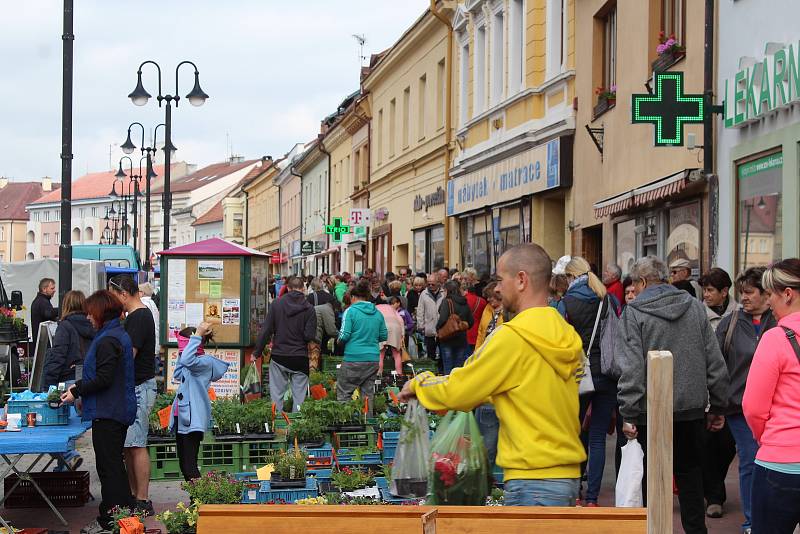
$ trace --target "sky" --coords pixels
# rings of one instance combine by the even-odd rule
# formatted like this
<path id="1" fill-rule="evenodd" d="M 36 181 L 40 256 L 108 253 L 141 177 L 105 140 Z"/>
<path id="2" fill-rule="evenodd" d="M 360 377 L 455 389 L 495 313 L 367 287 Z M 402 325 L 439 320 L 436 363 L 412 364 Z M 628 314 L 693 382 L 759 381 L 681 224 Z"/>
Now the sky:
<path id="1" fill-rule="evenodd" d="M 430 4 L 425 0 L 74 0 L 73 179 L 117 165 L 129 123 L 139 121 L 149 129 L 164 121 L 164 111 L 152 98 L 145 107 L 137 107 L 126 97 L 136 86 L 136 72 L 142 60 L 155 60 L 162 68 L 162 93 L 175 93 L 175 66 L 182 60 L 192 60 L 199 69 L 201 86 L 210 97 L 202 107 L 193 107 L 184 99 L 172 113 L 172 140 L 178 151 L 175 159 L 201 165 L 222 161 L 231 154 L 254 158 L 284 155 L 296 142 L 304 143 L 317 136 L 321 119 L 334 111 L 340 102 L 359 87 L 359 46 L 353 34 L 365 35 L 364 56 L 389 48 Z M 0 24 L 0 175 L 19 181 L 37 180 L 46 175 L 60 181 L 63 2 L 57 0 L 2 0 Z M 157 95 L 157 71 L 149 64 L 143 70 L 143 84 L 150 94 Z M 191 90 L 194 81 L 191 66 L 181 67 L 179 81 L 182 98 Z M 141 144 L 141 130 L 136 127 L 133 135 L 136 146 Z"/>

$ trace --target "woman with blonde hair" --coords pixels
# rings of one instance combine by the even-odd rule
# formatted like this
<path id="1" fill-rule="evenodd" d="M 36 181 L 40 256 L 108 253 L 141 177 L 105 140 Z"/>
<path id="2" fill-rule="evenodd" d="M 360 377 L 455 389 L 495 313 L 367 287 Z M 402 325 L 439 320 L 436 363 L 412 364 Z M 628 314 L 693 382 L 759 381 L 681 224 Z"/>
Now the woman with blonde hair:
<path id="1" fill-rule="evenodd" d="M 797 337 L 800 332 L 800 259 L 794 258 L 779 261 L 765 271 L 762 278 L 763 289 L 768 293 L 769 305 L 778 321 L 778 327 L 763 332 L 748 373 L 742 406 L 746 421 L 759 447 L 756 454 L 752 485 L 752 533 L 792 533 L 800 520 L 800 348 Z"/>
<path id="2" fill-rule="evenodd" d="M 600 325 L 606 313 L 617 313 L 607 295 L 606 287 L 598 277 L 592 272 L 589 264 L 584 258 L 575 256 L 571 258 L 563 269 L 569 285 L 562 299 L 558 302 L 557 309 L 574 328 L 581 337 L 584 351 L 589 358 L 594 392 L 582 395 L 580 401 L 580 418 L 582 422 L 591 404 L 592 411 L 588 435 L 588 457 L 587 490 L 585 496 L 585 505 L 590 507 L 597 506 L 605 462 L 606 433 L 611 423 L 612 415 L 617 408 L 617 381 L 601 373 Z"/>

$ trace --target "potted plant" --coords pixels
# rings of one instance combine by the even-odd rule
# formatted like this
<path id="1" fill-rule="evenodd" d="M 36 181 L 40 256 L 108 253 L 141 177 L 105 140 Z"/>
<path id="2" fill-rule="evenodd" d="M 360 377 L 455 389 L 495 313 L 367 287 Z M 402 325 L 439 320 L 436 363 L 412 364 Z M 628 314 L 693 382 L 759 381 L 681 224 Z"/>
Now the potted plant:
<path id="1" fill-rule="evenodd" d="M 316 419 L 310 418 L 303 418 L 293 421 L 289 428 L 289 433 L 292 438 L 307 448 L 318 448 L 324 446 L 325 442 L 325 432 L 323 426 Z"/>
<path id="2" fill-rule="evenodd" d="M 652 63 L 652 70 L 657 73 L 665 71 L 671 66 L 685 56 L 686 51 L 685 47 L 678 42 L 674 34 L 666 36 L 664 31 L 659 32 L 659 44 L 656 49 L 658 56 Z"/>
<path id="3" fill-rule="evenodd" d="M 295 488 L 302 488 L 306 486 L 306 472 L 308 457 L 307 453 L 303 452 L 298 447 L 290 451 L 281 453 L 274 465 L 275 469 L 271 475 L 270 484 L 270 489 Z"/>
<path id="4" fill-rule="evenodd" d="M 167 392 L 157 395 L 149 417 L 149 423 L 148 442 L 154 442 L 174 441 L 174 437 L 170 435 L 168 430 L 169 426 L 162 426 L 163 421 L 159 413 L 163 410 L 172 406 L 175 394 L 170 392 Z"/>
<path id="5" fill-rule="evenodd" d="M 156 519 L 164 525 L 168 534 L 195 534 L 197 527 L 198 511 L 199 503 L 194 503 L 188 506 L 182 502 L 178 502 L 175 510 L 168 510 L 160 514 L 156 515 Z"/>
<path id="6" fill-rule="evenodd" d="M 352 491 L 365 488 L 374 482 L 374 478 L 370 471 L 364 472 L 345 467 L 341 469 L 333 472 L 331 476 L 332 485 L 343 492 Z"/>
<path id="7" fill-rule="evenodd" d="M 270 439 L 274 438 L 274 432 L 268 431 L 269 425 L 267 424 L 271 418 L 270 410 L 271 406 L 269 399 L 262 398 L 251 401 L 242 405 L 241 410 L 240 424 L 241 430 L 244 434 L 244 439 Z"/>
<path id="8" fill-rule="evenodd" d="M 223 441 L 228 440 L 237 440 L 241 439 L 241 425 L 239 424 L 242 419 L 243 412 L 242 405 L 237 399 L 223 398 L 219 398 L 212 402 L 212 418 L 214 423 L 213 432 L 217 440 Z"/>
<path id="9" fill-rule="evenodd" d="M 597 116 L 615 106 L 616 102 L 617 85 L 611 85 L 608 89 L 602 86 L 598 86 L 595 90 L 595 94 L 597 95 L 597 103 L 594 109 L 594 115 Z"/>
<path id="10" fill-rule="evenodd" d="M 54 389 L 48 393 L 47 400 L 48 406 L 53 409 L 57 409 L 61 407 L 62 404 L 60 398 L 62 393 L 59 389 Z"/>
<path id="11" fill-rule="evenodd" d="M 244 486 L 244 481 L 239 481 L 225 473 L 210 471 L 199 478 L 181 483 L 181 488 L 189 494 L 192 503 L 207 504 L 237 504 L 241 502 L 242 493 Z"/>
<path id="12" fill-rule="evenodd" d="M 5 307 L 0 307 L 0 343 L 9 343 L 27 338 L 27 327 L 22 318 L 16 316 L 16 310 Z"/>

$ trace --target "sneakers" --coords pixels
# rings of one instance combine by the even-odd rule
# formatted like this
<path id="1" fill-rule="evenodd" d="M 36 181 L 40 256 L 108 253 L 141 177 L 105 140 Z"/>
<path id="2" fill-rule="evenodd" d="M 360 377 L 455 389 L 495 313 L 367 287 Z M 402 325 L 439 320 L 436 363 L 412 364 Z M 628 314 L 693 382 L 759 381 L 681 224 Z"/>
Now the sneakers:
<path id="1" fill-rule="evenodd" d="M 80 530 L 80 534 L 109 534 L 113 531 L 107 529 L 101 525 L 96 518 L 93 522 L 87 525 Z"/>
<path id="2" fill-rule="evenodd" d="M 154 516 L 155 514 L 152 502 L 151 500 L 136 500 L 136 509 L 142 512 L 145 517 Z"/>
<path id="3" fill-rule="evenodd" d="M 710 518 L 720 518 L 723 516 L 723 512 L 722 505 L 718 504 L 709 504 L 706 510 L 706 515 Z"/>

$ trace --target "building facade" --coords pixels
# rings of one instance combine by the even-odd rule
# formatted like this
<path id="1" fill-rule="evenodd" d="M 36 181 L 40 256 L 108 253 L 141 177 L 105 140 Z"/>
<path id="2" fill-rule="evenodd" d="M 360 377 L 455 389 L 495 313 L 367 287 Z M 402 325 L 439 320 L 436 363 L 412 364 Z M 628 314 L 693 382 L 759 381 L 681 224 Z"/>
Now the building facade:
<path id="1" fill-rule="evenodd" d="M 270 159 L 267 164 L 262 165 L 261 171 L 242 184 L 244 211 L 244 226 L 245 246 L 270 254 L 270 274 L 276 274 L 280 272 L 281 257 L 280 246 L 280 214 L 279 190 L 272 180 L 286 163 L 285 160 L 274 161 Z"/>
<path id="2" fill-rule="evenodd" d="M 319 139 L 312 143 L 294 164 L 294 172 L 301 175 L 301 187 L 302 191 L 301 206 L 301 254 L 304 258 L 305 263 L 302 270 L 306 274 L 318 275 L 329 271 L 329 255 L 324 253 L 327 246 L 327 236 L 325 232 L 329 211 L 329 172 L 330 160 L 327 154 L 321 152 Z"/>
<path id="3" fill-rule="evenodd" d="M 222 203 L 222 199 L 209 210 L 194 221 L 191 225 L 194 229 L 195 233 L 194 242 L 206 240 L 214 237 L 223 238 L 223 220 L 224 216 Z"/>
<path id="4" fill-rule="evenodd" d="M 446 129 L 448 78 L 447 56 L 449 27 L 427 9 L 392 47 L 378 57 L 362 81 L 362 89 L 369 99 L 371 145 L 369 175 L 369 202 L 372 218 L 369 248 L 369 265 L 380 273 L 397 270 L 402 267 L 428 272 L 445 266 L 445 207 L 446 171 L 449 164 Z"/>
<path id="5" fill-rule="evenodd" d="M 273 179 L 274 184 L 278 187 L 280 206 L 280 252 L 283 260 L 284 256 L 288 261 L 282 261 L 280 272 L 284 277 L 290 274 L 301 275 L 303 261 L 301 251 L 301 202 L 302 198 L 301 183 L 301 177 L 294 172 L 294 163 L 304 151 L 304 144 L 296 144 L 286 156 L 285 165 Z"/>
<path id="6" fill-rule="evenodd" d="M 46 177 L 40 182 L 12 182 L 4 177 L 0 177 L 0 263 L 24 261 L 27 253 L 28 223 L 30 216 L 26 206 L 53 190 L 53 185 L 51 179 Z"/>
<path id="7" fill-rule="evenodd" d="M 481 275 L 494 271 L 499 257 L 505 250 L 521 242 L 534 241 L 540 244 L 555 258 L 567 250 L 566 214 L 572 175 L 571 166 L 575 125 L 575 0 L 468 0 L 458 6 L 452 20 L 454 35 L 454 64 L 456 150 L 446 192 L 447 215 L 452 219 L 444 237 L 450 248 L 449 267 L 474 267 Z"/>
<path id="8" fill-rule="evenodd" d="M 716 169 L 719 176 L 719 265 L 732 273 L 739 273 L 752 266 L 764 265 L 800 254 L 800 209 L 796 200 L 800 194 L 797 144 L 800 139 L 800 46 L 800 31 L 794 17 L 785 15 L 797 12 L 797 3 L 790 0 L 775 0 L 767 6 L 751 2 L 719 2 L 718 49 L 716 90 L 717 100 L 724 104 L 724 113 L 718 116 L 717 131 Z M 758 20 L 765 20 L 764 24 L 753 24 Z"/>
<path id="9" fill-rule="evenodd" d="M 576 18 L 577 123 L 575 141 L 574 182 L 570 198 L 571 210 L 565 225 L 571 233 L 573 253 L 582 255 L 601 269 L 603 263 L 615 261 L 626 274 L 636 258 L 652 254 L 668 260 L 688 259 L 696 275 L 709 264 L 709 206 L 706 182 L 702 175 L 702 153 L 683 144 L 655 147 L 657 131 L 653 124 L 632 124 L 631 95 L 657 91 L 652 72 L 683 72 L 683 94 L 703 93 L 704 3 L 679 0 L 640 1 L 636 0 L 589 0 L 577 3 Z M 673 34 L 678 44 L 671 52 L 660 53 L 660 32 L 664 32 L 664 40 Z M 702 140 L 702 124 L 683 125 L 683 136 Z"/>

